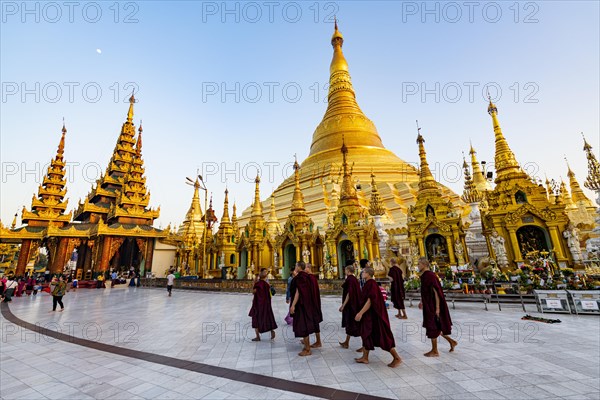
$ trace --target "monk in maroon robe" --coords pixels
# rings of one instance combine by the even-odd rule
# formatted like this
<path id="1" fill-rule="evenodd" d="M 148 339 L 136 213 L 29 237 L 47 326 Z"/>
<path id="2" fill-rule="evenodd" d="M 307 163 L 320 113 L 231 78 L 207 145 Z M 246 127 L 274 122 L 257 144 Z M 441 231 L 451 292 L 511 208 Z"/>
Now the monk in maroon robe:
<path id="1" fill-rule="evenodd" d="M 386 351 L 390 352 L 393 357 L 392 361 L 388 366 L 393 368 L 398 366 L 402 362 L 400 357 L 395 349 L 395 341 L 391 330 L 385 302 L 378 285 L 373 278 L 374 274 L 373 268 L 369 267 L 362 270 L 363 277 L 366 281 L 362 289 L 362 302 L 363 306 L 354 319 L 361 322 L 361 335 L 363 346 L 363 356 L 354 360 L 359 363 L 369 364 L 368 356 L 370 351 L 377 347 L 379 347 Z"/>
<path id="2" fill-rule="evenodd" d="M 444 294 L 437 275 L 429 269 L 429 261 L 425 258 L 421 258 L 418 262 L 421 284 L 421 301 L 418 307 L 423 310 L 423 326 L 426 330 L 426 336 L 431 339 L 432 345 L 432 350 L 424 354 L 426 357 L 438 357 L 437 338 L 441 334 L 443 338 L 447 340 L 450 345 L 450 352 L 453 352 L 457 345 L 456 341 L 450 338 L 452 323 Z"/>
<path id="3" fill-rule="evenodd" d="M 345 268 L 346 278 L 342 286 L 343 290 L 342 299 L 342 305 L 339 309 L 342 314 L 342 327 L 345 328 L 346 334 L 346 341 L 338 343 L 345 349 L 349 348 L 349 342 L 351 337 L 356 337 L 360 336 L 360 324 L 355 319 L 356 314 L 359 312 L 361 307 L 360 300 L 361 293 L 360 284 L 354 274 L 355 270 L 353 265 L 350 265 Z"/>
<path id="4" fill-rule="evenodd" d="M 391 258 L 391 263 L 392 265 L 388 273 L 388 275 L 392 281 L 391 284 L 391 300 L 393 305 L 398 311 L 396 317 L 400 319 L 407 319 L 407 315 L 405 309 L 404 301 L 405 295 L 404 282 L 402 270 L 399 267 L 395 258 Z"/>
<path id="5" fill-rule="evenodd" d="M 323 320 L 321 305 L 320 291 L 317 277 L 312 273 L 312 266 L 310 263 L 306 263 L 306 271 L 311 279 L 313 286 L 313 298 L 315 299 L 316 311 L 315 319 L 316 323 L 315 332 L 316 340 L 311 346 L 311 348 L 321 348 L 322 346 L 320 335 L 320 327 L 319 325 Z"/>
<path id="6" fill-rule="evenodd" d="M 270 331 L 272 341 L 275 337 L 275 330 L 277 327 L 271 304 L 271 297 L 270 286 L 266 279 L 268 272 L 265 268 L 261 268 L 259 275 L 259 280 L 256 281 L 253 290 L 253 298 L 252 307 L 248 315 L 252 318 L 252 326 L 255 330 L 257 336 L 251 341 L 260 341 L 260 334 L 266 332 Z"/>
<path id="7" fill-rule="evenodd" d="M 306 264 L 300 260 L 296 265 L 297 274 L 293 279 L 290 287 L 292 298 L 292 303 L 290 307 L 290 313 L 293 317 L 293 330 L 296 337 L 302 338 L 303 349 L 298 355 L 305 356 L 311 355 L 311 347 L 309 341 L 309 335 L 316 332 L 319 323 L 318 318 L 317 300 L 315 298 L 315 290 L 313 287 L 313 280 L 306 271 Z"/>

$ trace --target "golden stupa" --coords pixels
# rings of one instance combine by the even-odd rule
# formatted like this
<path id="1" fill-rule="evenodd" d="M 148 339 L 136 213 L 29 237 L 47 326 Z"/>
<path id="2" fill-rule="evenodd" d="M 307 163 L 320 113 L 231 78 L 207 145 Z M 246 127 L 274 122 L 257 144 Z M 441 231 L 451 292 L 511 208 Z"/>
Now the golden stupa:
<path id="1" fill-rule="evenodd" d="M 343 139 L 351 155 L 352 173 L 360 204 L 368 208 L 369 204 L 371 175 L 375 174 L 382 203 L 385 209 L 383 220 L 386 224 L 386 229 L 406 226 L 406 213 L 410 205 L 414 204 L 419 180 L 419 173 L 416 168 L 399 158 L 391 151 L 385 148 L 374 124 L 362 111 L 357 103 L 349 72 L 348 63 L 342 51 L 344 40 L 336 24 L 331 41 L 333 48 L 333 56 L 330 67 L 328 104 L 324 117 L 313 133 L 309 156 L 301 164 L 301 172 L 300 186 L 304 196 L 306 211 L 317 227 L 324 231 L 327 225 L 327 217 L 331 207 L 335 208 L 335 194 L 340 193 L 341 175 L 341 162 L 340 151 Z M 292 174 L 273 193 L 277 218 L 281 221 L 285 221 L 291 211 L 293 192 L 296 185 Z M 252 207 L 248 207 L 239 219 L 240 227 L 248 224 L 252 211 Z M 458 196 L 443 186 L 443 194 L 454 202 L 460 201 Z M 261 201 L 263 209 L 269 209 L 271 198 Z"/>

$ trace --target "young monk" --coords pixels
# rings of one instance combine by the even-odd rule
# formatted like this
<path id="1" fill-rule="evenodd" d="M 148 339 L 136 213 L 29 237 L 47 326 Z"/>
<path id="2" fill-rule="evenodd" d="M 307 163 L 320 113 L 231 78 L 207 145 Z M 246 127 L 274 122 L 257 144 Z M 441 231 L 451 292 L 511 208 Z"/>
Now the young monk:
<path id="1" fill-rule="evenodd" d="M 388 273 L 391 280 L 391 300 L 393 305 L 398 311 L 396 317 L 400 319 L 407 319 L 404 302 L 405 294 L 403 274 L 402 271 L 398 265 L 397 259 L 393 258 L 390 260 L 392 265 Z"/>
<path id="2" fill-rule="evenodd" d="M 311 346 L 311 348 L 321 348 L 322 346 L 320 335 L 320 327 L 319 325 L 323 320 L 321 305 L 320 291 L 317 277 L 312 273 L 312 264 L 306 262 L 306 271 L 311 279 L 313 287 L 313 296 L 315 300 L 316 309 L 315 322 L 316 320 L 315 332 L 316 340 Z"/>
<path id="3" fill-rule="evenodd" d="M 354 274 L 355 270 L 353 265 L 351 264 L 345 267 L 346 278 L 342 286 L 343 290 L 342 300 L 342 304 L 339 310 L 342 314 L 342 327 L 345 328 L 346 334 L 346 341 L 338 343 L 345 349 L 349 348 L 350 337 L 356 337 L 360 336 L 360 324 L 354 318 L 360 310 L 360 297 L 361 293 L 359 281 Z"/>
<path id="4" fill-rule="evenodd" d="M 363 285 L 361 303 L 364 305 L 354 319 L 361 322 L 361 336 L 364 350 L 362 357 L 354 359 L 359 363 L 369 364 L 368 356 L 370 351 L 377 347 L 389 352 L 393 356 L 393 360 L 388 366 L 394 368 L 398 366 L 402 362 L 400 357 L 395 349 L 395 341 L 391 330 L 387 312 L 381 292 L 377 284 L 373 278 L 374 274 L 373 268 L 368 267 L 363 270 L 363 276 L 365 280 L 365 285 Z"/>
<path id="5" fill-rule="evenodd" d="M 432 350 L 424 354 L 427 357 L 438 357 L 437 338 L 441 334 L 443 338 L 447 340 L 450 345 L 450 352 L 453 352 L 457 345 L 456 341 L 450 338 L 452 323 L 444 294 L 437 275 L 429 269 L 429 261 L 425 258 L 420 258 L 418 262 L 418 268 L 420 273 L 421 287 L 421 301 L 418 308 L 423 310 L 423 326 L 426 330 L 426 336 L 431 339 L 432 345 Z"/>
<path id="6" fill-rule="evenodd" d="M 255 282 L 253 290 L 253 298 L 252 307 L 248 315 L 252 318 L 252 326 L 255 330 L 257 336 L 251 341 L 261 341 L 260 334 L 269 331 L 271 332 L 271 341 L 275 338 L 275 330 L 277 327 L 271 304 L 271 297 L 270 286 L 266 279 L 268 275 L 267 269 L 261 268 L 259 275 L 259 279 Z"/>
<path id="7" fill-rule="evenodd" d="M 303 261 L 299 261 L 296 265 L 297 274 L 292 281 L 290 289 L 292 297 L 292 303 L 290 307 L 290 313 L 293 318 L 293 330 L 296 338 L 302 338 L 303 349 L 298 356 L 307 356 L 311 355 L 311 347 L 309 341 L 309 335 L 316 332 L 319 323 L 317 319 L 318 312 L 313 285 L 313 280 L 306 271 L 306 265 Z"/>

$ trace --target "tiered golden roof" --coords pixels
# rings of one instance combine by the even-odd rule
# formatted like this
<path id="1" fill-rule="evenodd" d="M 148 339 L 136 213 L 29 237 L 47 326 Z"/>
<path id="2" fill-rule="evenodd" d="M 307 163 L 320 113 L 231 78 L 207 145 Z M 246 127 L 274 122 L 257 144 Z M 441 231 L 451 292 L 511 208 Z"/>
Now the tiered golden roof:
<path id="1" fill-rule="evenodd" d="M 24 206 L 22 212 L 22 223 L 32 226 L 45 226 L 50 225 L 65 226 L 71 219 L 73 213 L 65 214 L 68 202 L 69 201 L 64 199 L 67 191 L 66 186 L 64 153 L 66 128 L 63 122 L 62 135 L 58 147 L 56 155 L 51 161 L 46 173 L 41 184 L 38 189 L 38 194 L 33 196 L 32 200 L 31 211 L 28 211 Z"/>

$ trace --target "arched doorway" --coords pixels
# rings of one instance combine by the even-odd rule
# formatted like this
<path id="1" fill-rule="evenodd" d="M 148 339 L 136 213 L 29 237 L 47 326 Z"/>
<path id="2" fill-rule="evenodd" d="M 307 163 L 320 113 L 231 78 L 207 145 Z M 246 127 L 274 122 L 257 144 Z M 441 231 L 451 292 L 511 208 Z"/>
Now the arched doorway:
<path id="1" fill-rule="evenodd" d="M 550 247 L 550 241 L 547 232 L 543 229 L 537 226 L 531 225 L 527 225 L 517 229 L 517 238 L 522 256 L 525 257 L 529 252 L 538 251 L 549 251 Z"/>
<path id="2" fill-rule="evenodd" d="M 282 279 L 286 279 L 289 277 L 292 270 L 294 268 L 297 261 L 296 254 L 296 246 L 293 245 L 293 243 L 288 243 L 284 248 L 284 261 L 282 273 Z"/>
<path id="3" fill-rule="evenodd" d="M 245 248 L 241 250 L 240 255 L 240 265 L 238 269 L 238 279 L 245 279 L 246 277 L 248 261 L 248 253 L 246 249 Z"/>
<path id="4" fill-rule="evenodd" d="M 353 242 L 347 239 L 339 241 L 337 250 L 338 258 L 338 267 L 340 276 L 344 276 L 344 270 L 347 265 L 355 262 L 354 249 Z"/>
<path id="5" fill-rule="evenodd" d="M 438 264 L 449 264 L 449 257 L 447 245 L 445 237 L 439 234 L 431 234 L 426 237 L 425 242 L 426 251 L 427 255 L 427 259 L 431 262 L 435 262 Z"/>

